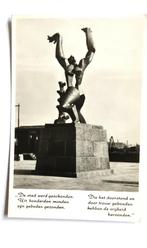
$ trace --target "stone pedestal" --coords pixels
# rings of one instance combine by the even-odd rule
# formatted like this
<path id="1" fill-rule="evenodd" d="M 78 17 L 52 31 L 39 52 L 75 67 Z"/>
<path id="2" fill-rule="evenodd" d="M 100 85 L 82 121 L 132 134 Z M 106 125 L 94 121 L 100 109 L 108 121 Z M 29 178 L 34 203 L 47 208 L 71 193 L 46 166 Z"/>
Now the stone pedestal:
<path id="1" fill-rule="evenodd" d="M 62 176 L 76 177 L 83 173 L 105 170 L 110 169 L 109 164 L 108 149 L 106 133 L 102 126 L 98 126 L 80 123 L 76 124 L 72 123 L 70 124 L 46 124 L 41 134 L 39 144 L 39 150 L 37 158 L 36 171 L 37 174 L 47 175 Z"/>

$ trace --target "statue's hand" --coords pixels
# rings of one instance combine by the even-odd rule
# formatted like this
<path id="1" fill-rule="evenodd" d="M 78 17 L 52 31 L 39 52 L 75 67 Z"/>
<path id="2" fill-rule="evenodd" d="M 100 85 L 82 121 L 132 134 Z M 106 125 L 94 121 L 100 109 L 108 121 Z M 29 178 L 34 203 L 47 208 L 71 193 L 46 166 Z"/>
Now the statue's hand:
<path id="1" fill-rule="evenodd" d="M 47 40 L 50 42 L 56 43 L 54 42 L 57 42 L 53 39 L 51 38 L 53 37 L 47 36 Z"/>
<path id="2" fill-rule="evenodd" d="M 52 36 L 47 36 L 47 41 L 48 39 L 50 43 L 51 42 L 56 43 L 58 39 L 59 35 L 57 32 L 56 34 L 55 34 Z"/>
<path id="3" fill-rule="evenodd" d="M 83 28 L 81 30 L 86 33 L 88 32 L 86 31 L 91 31 L 91 29 L 87 27 Z"/>

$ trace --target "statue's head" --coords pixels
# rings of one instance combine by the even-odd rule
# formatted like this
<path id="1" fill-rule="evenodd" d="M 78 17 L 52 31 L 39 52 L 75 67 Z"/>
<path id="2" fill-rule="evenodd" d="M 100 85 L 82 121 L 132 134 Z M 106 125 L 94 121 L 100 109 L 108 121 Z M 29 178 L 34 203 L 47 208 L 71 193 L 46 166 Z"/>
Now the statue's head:
<path id="1" fill-rule="evenodd" d="M 68 61 L 69 63 L 74 65 L 75 63 L 76 65 L 76 60 L 75 60 L 74 56 L 71 55 L 68 59 Z"/>

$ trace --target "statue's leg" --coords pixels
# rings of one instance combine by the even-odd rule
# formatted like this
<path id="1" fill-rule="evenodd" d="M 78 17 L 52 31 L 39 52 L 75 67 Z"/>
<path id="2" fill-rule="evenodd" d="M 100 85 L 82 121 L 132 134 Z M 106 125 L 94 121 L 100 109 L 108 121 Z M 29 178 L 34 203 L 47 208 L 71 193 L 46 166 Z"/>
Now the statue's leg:
<path id="1" fill-rule="evenodd" d="M 71 116 L 72 120 L 74 123 L 79 122 L 80 122 L 79 117 L 78 110 L 77 112 L 76 106 L 75 104 L 72 108 Z"/>
<path id="2" fill-rule="evenodd" d="M 86 123 L 86 121 L 82 114 L 79 112 L 78 111 L 79 119 L 80 123 Z"/>
<path id="3" fill-rule="evenodd" d="M 85 119 L 81 113 L 82 112 L 80 112 L 83 105 L 85 101 L 85 95 L 83 95 L 85 94 L 81 95 L 79 100 L 76 102 L 76 106 L 79 117 L 80 124 L 81 123 L 86 123 Z"/>
<path id="4" fill-rule="evenodd" d="M 66 123 L 66 121 L 69 117 L 69 115 L 68 115 L 64 112 L 63 111 L 60 107 L 61 106 L 57 106 L 57 108 L 59 112 L 58 120 L 57 118 L 54 122 L 56 124 Z"/>
<path id="5" fill-rule="evenodd" d="M 67 114 L 71 117 L 72 121 L 72 122 L 76 123 L 74 122 L 79 122 L 79 115 L 75 105 L 71 106 L 71 108 L 64 108 L 64 107 L 60 105 L 56 107 L 59 109 L 59 112 L 60 110 L 63 114 L 63 112 L 66 113 L 64 112 L 69 113 Z"/>
<path id="6" fill-rule="evenodd" d="M 84 31 L 86 35 L 86 42 L 88 50 L 92 52 L 95 52 L 95 48 L 92 34 L 92 30 L 89 28 L 83 28 L 82 31 Z"/>

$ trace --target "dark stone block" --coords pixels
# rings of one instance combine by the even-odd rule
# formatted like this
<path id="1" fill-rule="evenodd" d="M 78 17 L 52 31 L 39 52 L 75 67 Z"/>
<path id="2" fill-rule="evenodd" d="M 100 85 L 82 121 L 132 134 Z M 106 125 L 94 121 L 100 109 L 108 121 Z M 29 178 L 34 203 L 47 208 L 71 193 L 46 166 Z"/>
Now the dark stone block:
<path id="1" fill-rule="evenodd" d="M 56 160 L 56 167 L 57 167 L 59 171 L 66 172 L 70 171 L 74 172 L 76 168 L 75 165 L 76 164 L 75 157 L 57 157 Z"/>
<path id="2" fill-rule="evenodd" d="M 77 157 L 76 162 L 77 162 L 76 164 L 77 168 L 77 172 L 81 172 L 95 170 L 96 168 L 96 158 L 94 157 L 88 157 L 84 156 L 86 157 Z"/>
<path id="3" fill-rule="evenodd" d="M 41 134 L 39 145 L 39 150 L 36 167 L 36 174 L 54 175 L 67 176 L 71 176 L 76 177 L 77 173 L 107 169 L 109 168 L 109 162 L 107 141 L 106 136 L 106 132 L 102 126 L 97 126 L 86 124 L 80 124 L 82 123 L 75 124 L 47 124 Z"/>
<path id="4" fill-rule="evenodd" d="M 38 153 L 41 155 L 45 156 L 45 154 L 48 154 L 48 140 L 44 139 L 41 138 L 39 141 L 39 146 Z"/>
<path id="5" fill-rule="evenodd" d="M 88 140 L 78 140 L 77 138 L 76 145 L 76 155 L 77 157 L 81 156 L 85 156 L 89 157 L 90 156 L 94 156 L 94 153 L 93 142 Z"/>
<path id="6" fill-rule="evenodd" d="M 49 140 L 48 143 L 48 155 L 55 156 L 62 155 L 60 156 L 65 156 L 65 150 L 66 152 L 65 148 L 66 150 L 65 146 L 65 142 L 63 141 L 58 141 L 57 140 L 50 142 Z"/>
<path id="7" fill-rule="evenodd" d="M 45 127 L 45 131 L 46 137 L 47 135 L 50 139 L 55 140 L 70 140 L 75 139 L 75 128 L 74 124 L 70 123 L 72 124 L 46 124 Z M 66 129 L 65 127 L 66 125 Z"/>
<path id="8" fill-rule="evenodd" d="M 66 143 L 66 153 L 65 151 L 66 156 L 74 156 L 75 158 L 76 154 L 76 144 L 75 140 L 67 140 Z"/>
<path id="9" fill-rule="evenodd" d="M 46 157 L 42 157 L 37 159 L 36 170 L 39 171 L 43 169 L 44 170 L 49 170 L 51 171 L 56 169 L 56 161 L 55 157 L 50 157 L 49 159 Z"/>

